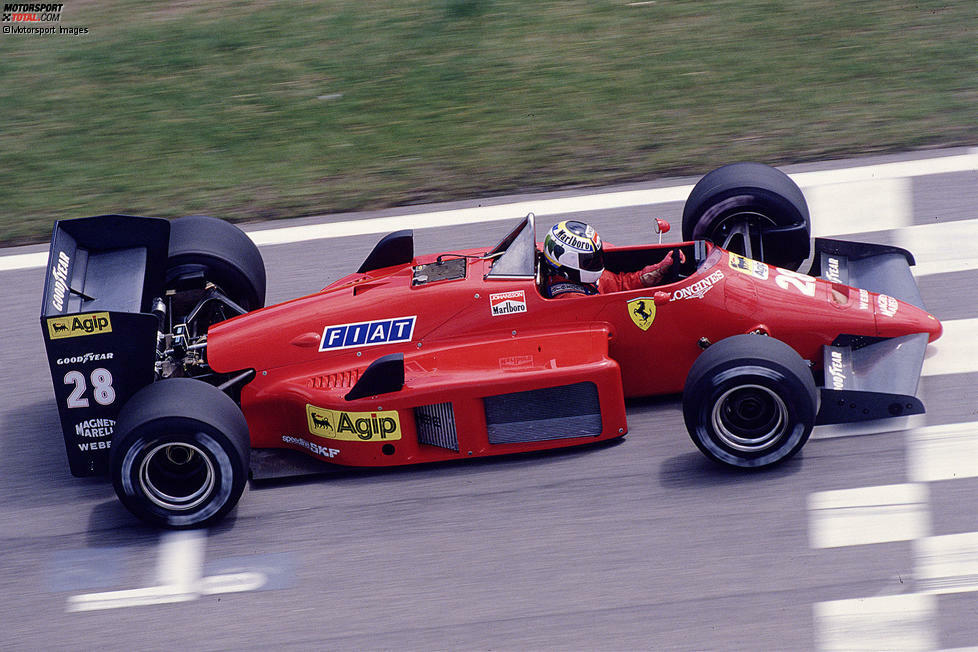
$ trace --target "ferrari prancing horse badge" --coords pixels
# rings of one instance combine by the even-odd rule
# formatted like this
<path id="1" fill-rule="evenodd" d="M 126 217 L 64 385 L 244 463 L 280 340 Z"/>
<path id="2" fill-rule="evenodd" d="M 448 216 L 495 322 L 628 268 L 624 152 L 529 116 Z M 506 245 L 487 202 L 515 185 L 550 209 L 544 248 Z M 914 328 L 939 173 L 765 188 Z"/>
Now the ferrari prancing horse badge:
<path id="1" fill-rule="evenodd" d="M 627 304 L 629 315 L 634 323 L 643 331 L 647 331 L 653 323 L 656 312 L 656 307 L 653 298 L 649 297 L 639 297 L 628 302 Z"/>

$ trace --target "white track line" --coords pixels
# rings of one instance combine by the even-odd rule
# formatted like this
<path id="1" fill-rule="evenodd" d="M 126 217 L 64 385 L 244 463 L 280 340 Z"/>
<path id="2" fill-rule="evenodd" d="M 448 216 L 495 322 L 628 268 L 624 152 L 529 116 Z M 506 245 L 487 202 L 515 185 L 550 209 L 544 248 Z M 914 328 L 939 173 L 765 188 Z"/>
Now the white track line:
<path id="1" fill-rule="evenodd" d="M 0 256 L 0 272 L 39 268 L 46 266 L 48 256 L 48 252 L 40 252 L 38 253 L 16 254 L 12 255 Z"/>
<path id="2" fill-rule="evenodd" d="M 207 535 L 206 530 L 166 532 L 161 537 L 156 573 L 156 584 L 150 587 L 79 595 L 68 597 L 67 612 L 89 611 L 193 601 L 205 595 L 256 590 L 266 584 L 267 578 L 262 572 L 248 571 L 206 577 L 202 576 Z"/>
<path id="3" fill-rule="evenodd" d="M 942 321 L 944 331 L 940 339 L 928 346 L 921 375 L 925 377 L 931 376 L 978 372 L 978 317 L 968 319 Z"/>
<path id="4" fill-rule="evenodd" d="M 914 542 L 914 578 L 919 592 L 934 594 L 946 594 L 978 591 L 978 532 L 963 533 L 923 538 Z"/>
<path id="5" fill-rule="evenodd" d="M 817 492 L 808 496 L 809 536 L 811 547 L 817 549 L 918 539 L 930 535 L 930 524 L 928 500 L 928 485 L 919 483 L 903 484 Z"/>
<path id="6" fill-rule="evenodd" d="M 912 184 L 910 178 L 887 178 L 818 185 L 805 189 L 805 196 L 810 211 L 813 236 L 822 237 L 904 228 L 912 224 Z"/>
<path id="7" fill-rule="evenodd" d="M 923 276 L 934 274 L 978 269 L 978 219 L 971 219 L 941 223 L 911 226 L 900 230 L 895 234 L 897 245 L 912 252 L 917 262 L 916 266 L 911 269 L 915 276 Z M 976 216 L 978 216 L 978 207 L 975 208 Z"/>
<path id="8" fill-rule="evenodd" d="M 199 597 L 197 586 L 201 578 L 206 540 L 206 531 L 165 532 L 161 538 L 155 585 L 143 588 L 70 596 L 67 608 L 68 612 L 98 610 L 191 601 Z"/>
<path id="9" fill-rule="evenodd" d="M 907 430 L 908 464 L 908 477 L 913 482 L 929 482 L 978 477 L 978 422 L 966 422 L 931 426 Z"/>
<path id="10" fill-rule="evenodd" d="M 937 627 L 937 599 L 934 595 L 903 594 L 822 602 L 814 605 L 813 612 L 817 650 L 826 651 L 843 651 L 848 652 L 878 650 L 902 651 L 909 650 L 936 650 L 938 646 Z"/>
<path id="11" fill-rule="evenodd" d="M 312 225 L 266 229 L 249 232 L 250 237 L 260 246 L 389 232 L 407 228 L 431 228 L 505 220 L 515 220 L 529 212 L 543 216 L 651 205 L 684 201 L 692 189 L 691 185 L 678 186 L 640 190 L 602 193 L 562 198 L 531 200 L 505 204 Z M 882 190 L 887 190 L 885 180 L 945 173 L 978 170 L 978 149 L 967 154 L 793 174 L 792 178 L 805 189 L 835 184 L 872 182 Z M 0 256 L 0 272 L 5 271 L 43 267 L 47 261 L 46 252 Z M 891 223 L 887 228 L 903 226 Z M 863 195 L 867 186 L 860 186 Z"/>

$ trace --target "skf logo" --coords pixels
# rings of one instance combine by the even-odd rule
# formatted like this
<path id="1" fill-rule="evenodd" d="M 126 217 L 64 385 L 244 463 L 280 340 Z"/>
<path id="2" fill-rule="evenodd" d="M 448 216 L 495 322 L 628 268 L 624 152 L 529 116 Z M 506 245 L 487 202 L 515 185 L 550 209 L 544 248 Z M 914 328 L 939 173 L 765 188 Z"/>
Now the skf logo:
<path id="1" fill-rule="evenodd" d="M 653 298 L 649 297 L 639 297 L 628 302 L 627 306 L 629 315 L 634 323 L 643 331 L 647 331 L 653 323 L 656 313 L 656 307 Z"/>
<path id="2" fill-rule="evenodd" d="M 311 452 L 316 455 L 332 459 L 340 453 L 340 449 L 331 448 L 310 442 L 302 438 L 289 435 L 282 435 L 282 441 L 287 444 L 293 444 L 301 447 Z"/>
<path id="3" fill-rule="evenodd" d="M 306 409 L 309 432 L 314 435 L 325 438 L 346 441 L 392 441 L 401 439 L 401 432 L 398 414 L 396 410 L 370 412 L 348 412 L 332 410 L 307 404 Z"/>
<path id="4" fill-rule="evenodd" d="M 497 316 L 516 313 L 525 313 L 527 310 L 525 294 L 523 290 L 513 291 L 500 293 L 490 294 L 489 297 L 491 312 L 492 316 Z"/>
<path id="5" fill-rule="evenodd" d="M 411 341 L 416 320 L 416 316 L 396 318 L 329 326 L 325 327 L 319 351 L 335 350 L 358 347 L 381 345 L 390 343 Z"/>
<path id="6" fill-rule="evenodd" d="M 108 312 L 93 313 L 47 318 L 48 333 L 51 340 L 107 333 L 112 331 L 110 316 Z"/>

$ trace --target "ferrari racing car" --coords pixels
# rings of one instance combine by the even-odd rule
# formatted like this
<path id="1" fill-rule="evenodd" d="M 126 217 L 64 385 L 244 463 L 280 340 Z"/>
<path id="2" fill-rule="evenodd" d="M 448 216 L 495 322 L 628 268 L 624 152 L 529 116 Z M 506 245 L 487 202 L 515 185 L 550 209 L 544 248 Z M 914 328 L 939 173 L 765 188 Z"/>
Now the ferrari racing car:
<path id="1" fill-rule="evenodd" d="M 925 310 L 911 272 L 912 254 L 894 247 L 827 239 L 812 239 L 808 209 L 800 189 L 784 173 L 759 163 L 739 163 L 716 169 L 697 182 L 683 209 L 681 243 L 603 247 L 604 267 L 616 273 L 662 261 L 671 250 L 683 253 L 658 286 L 611 293 L 545 298 L 541 247 L 533 214 L 527 215 L 496 246 L 415 256 L 412 231 L 395 232 L 381 239 L 357 270 L 312 295 L 265 307 L 265 270 L 259 250 L 237 226 L 200 215 L 173 220 L 113 215 L 58 221 L 53 231 L 41 319 L 70 467 L 75 476 L 109 475 L 122 504 L 147 523 L 170 528 L 201 527 L 222 519 L 238 502 L 255 460 L 290 449 L 323 463 L 353 467 L 395 466 L 561 448 L 620 438 L 627 433 L 625 398 L 681 393 L 684 419 L 694 444 L 716 463 L 754 469 L 783 462 L 801 450 L 815 425 L 902 416 L 925 411 L 915 395 L 926 345 L 941 335 L 941 323 Z"/>

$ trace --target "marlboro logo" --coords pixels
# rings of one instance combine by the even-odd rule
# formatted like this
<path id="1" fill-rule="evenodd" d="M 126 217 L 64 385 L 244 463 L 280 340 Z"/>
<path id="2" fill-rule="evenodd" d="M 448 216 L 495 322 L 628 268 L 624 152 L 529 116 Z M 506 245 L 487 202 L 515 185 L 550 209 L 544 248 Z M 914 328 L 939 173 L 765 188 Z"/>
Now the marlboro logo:
<path id="1" fill-rule="evenodd" d="M 492 316 L 496 316 L 527 312 L 526 300 L 524 290 L 506 292 L 491 294 L 489 295 L 490 307 Z"/>

